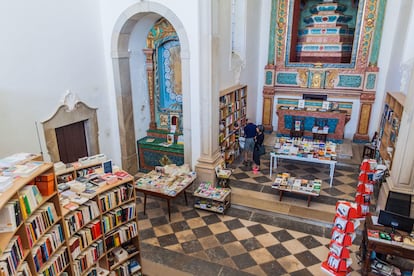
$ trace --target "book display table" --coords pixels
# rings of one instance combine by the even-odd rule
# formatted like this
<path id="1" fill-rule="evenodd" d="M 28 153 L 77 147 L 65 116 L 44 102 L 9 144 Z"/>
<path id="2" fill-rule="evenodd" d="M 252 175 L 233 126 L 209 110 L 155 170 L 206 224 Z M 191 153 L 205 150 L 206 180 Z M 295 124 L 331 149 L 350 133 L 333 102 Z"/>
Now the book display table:
<path id="1" fill-rule="evenodd" d="M 196 178 L 196 173 L 190 171 L 189 166 L 185 164 L 181 166 L 169 165 L 162 167 L 157 167 L 153 170 L 137 180 L 135 187 L 137 192 L 142 192 L 144 195 L 144 215 L 146 211 L 146 205 L 147 195 L 165 199 L 167 202 L 169 219 L 171 222 L 170 201 L 183 193 L 184 195 L 186 204 L 188 204 L 187 196 L 185 192 L 188 187 L 190 187 Z"/>
<path id="2" fill-rule="evenodd" d="M 307 205 L 309 208 L 310 204 L 311 198 L 319 196 L 321 187 L 322 181 L 318 179 L 313 180 L 297 179 L 299 178 L 290 177 L 290 174 L 286 173 L 281 173 L 283 174 L 278 174 L 276 178 L 274 183 L 272 184 L 272 188 L 279 191 L 279 201 L 282 201 L 283 195 L 286 192 L 294 193 L 307 196 L 308 200 L 307 201 Z"/>
<path id="3" fill-rule="evenodd" d="M 230 207 L 231 203 L 231 189 L 227 188 L 214 187 L 211 183 L 201 183 L 194 193 L 195 200 L 194 207 L 205 210 L 223 214 Z"/>
<path id="4" fill-rule="evenodd" d="M 369 275 L 371 268 L 371 260 L 370 258 L 373 251 L 377 253 L 388 254 L 405 258 L 414 260 L 414 238 L 410 237 L 409 234 L 399 230 L 395 232 L 401 236 L 403 241 L 397 241 L 391 238 L 391 240 L 385 239 L 378 236 L 382 233 L 389 233 L 391 229 L 380 225 L 374 225 L 372 216 L 368 214 L 365 219 L 365 224 L 363 232 L 362 243 L 361 241 L 360 251 L 363 262 L 361 266 L 362 266 L 362 275 Z M 379 235 L 375 235 L 376 232 Z"/>
<path id="5" fill-rule="evenodd" d="M 275 146 L 276 151 L 270 153 L 270 177 L 272 177 L 273 170 L 277 168 L 278 159 L 283 159 L 324 164 L 330 165 L 330 187 L 332 187 L 334 173 L 336 162 L 336 144 L 328 142 L 329 143 L 317 143 L 312 141 L 300 140 L 288 140 L 283 143 L 277 142 Z"/>

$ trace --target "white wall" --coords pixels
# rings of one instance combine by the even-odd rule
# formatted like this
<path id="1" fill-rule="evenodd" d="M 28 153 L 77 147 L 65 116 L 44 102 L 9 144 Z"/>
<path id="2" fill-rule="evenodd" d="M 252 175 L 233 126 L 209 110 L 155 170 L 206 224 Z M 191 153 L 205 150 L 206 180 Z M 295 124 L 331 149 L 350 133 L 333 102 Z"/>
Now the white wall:
<path id="1" fill-rule="evenodd" d="M 407 27 L 414 14 L 413 9 L 413 5 L 411 0 L 395 0 L 391 1 L 387 1 L 383 28 L 378 63 L 380 69 L 378 78 L 376 98 L 371 115 L 371 119 L 369 133 L 371 138 L 373 133 L 378 130 L 381 118 L 383 108 L 383 104 L 386 92 L 391 91 L 400 91 L 401 78 L 402 76 L 401 66 L 404 61 L 403 55 L 405 49 L 412 49 L 414 40 L 410 37 L 413 32 L 413 26 L 409 31 Z"/>
<path id="2" fill-rule="evenodd" d="M 107 85 L 105 71 L 105 65 L 102 58 L 103 53 L 98 0 L 82 1 L 83 0 L 63 1 L 46 0 L 36 1 L 18 1 L 0 1 L 0 32 L 3 39 L 0 45 L 0 123 L 2 127 L 0 138 L 0 156 L 5 156 L 17 152 L 40 152 L 35 126 L 35 122 L 40 122 L 49 118 L 54 114 L 67 90 L 77 94 L 80 100 L 93 107 L 98 107 L 98 118 L 100 129 L 99 136 L 101 151 L 113 154 L 113 145 L 110 141 L 114 134 L 110 126 L 112 118 L 108 110 Z M 42 126 L 39 129 L 43 152 L 46 152 Z"/>
<path id="3" fill-rule="evenodd" d="M 134 15 L 130 12 L 137 9 L 130 7 L 140 7 L 136 10 L 149 10 L 153 5 L 158 4 L 168 8 L 167 14 L 160 14 L 174 24 L 170 18 L 175 18 L 183 24 L 184 30 L 175 30 L 179 33 L 185 32 L 189 45 L 189 53 L 182 53 L 182 56 L 190 56 L 190 86 L 189 105 L 193 112 L 190 116 L 185 116 L 184 120 L 191 120 L 188 128 L 183 131 L 191 134 L 191 157 L 193 166 L 200 155 L 200 116 L 202 116 L 199 111 L 201 93 L 206 93 L 204 88 L 200 86 L 200 64 L 199 60 L 200 47 L 199 42 L 198 1 L 182 0 L 139 1 L 121 0 L 119 1 L 101 1 L 101 16 L 105 66 L 108 68 L 107 73 L 109 92 L 109 96 L 113 103 L 112 110 L 116 110 L 114 84 L 114 78 L 112 64 L 111 51 L 113 51 L 111 43 L 114 27 L 119 22 Z M 142 83 L 142 76 L 140 72 L 138 76 L 131 76 L 133 88 L 133 92 L 144 87 Z M 146 99 L 133 94 L 134 100 L 134 111 L 138 110 L 146 103 Z M 136 139 L 142 135 L 144 121 L 135 122 L 136 130 Z M 134 47 L 131 51 L 137 51 L 142 42 L 137 45 L 129 44 Z M 117 121 L 113 123 L 113 129 L 118 131 Z M 115 145 L 119 145 L 119 140 L 114 140 Z M 135 39 L 133 32 L 131 39 Z M 118 150 L 119 159 L 120 157 L 120 151 Z M 135 61 L 133 56 L 131 62 Z M 134 70 L 130 71 L 133 75 Z M 116 117 L 116 113 L 112 116 Z M 184 38 L 180 37 L 180 40 Z"/>

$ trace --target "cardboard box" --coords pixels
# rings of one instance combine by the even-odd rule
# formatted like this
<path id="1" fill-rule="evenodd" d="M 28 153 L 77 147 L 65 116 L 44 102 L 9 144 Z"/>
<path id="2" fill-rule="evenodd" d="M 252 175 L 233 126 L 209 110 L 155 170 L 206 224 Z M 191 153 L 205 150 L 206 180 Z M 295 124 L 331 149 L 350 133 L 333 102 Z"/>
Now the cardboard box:
<path id="1" fill-rule="evenodd" d="M 54 173 L 47 173 L 40 175 L 36 177 L 36 181 L 38 181 L 45 182 L 54 180 Z"/>
<path id="2" fill-rule="evenodd" d="M 50 181 L 36 181 L 36 185 L 38 188 L 40 192 L 43 196 L 48 196 L 52 194 L 55 190 L 55 184 L 54 180 Z"/>

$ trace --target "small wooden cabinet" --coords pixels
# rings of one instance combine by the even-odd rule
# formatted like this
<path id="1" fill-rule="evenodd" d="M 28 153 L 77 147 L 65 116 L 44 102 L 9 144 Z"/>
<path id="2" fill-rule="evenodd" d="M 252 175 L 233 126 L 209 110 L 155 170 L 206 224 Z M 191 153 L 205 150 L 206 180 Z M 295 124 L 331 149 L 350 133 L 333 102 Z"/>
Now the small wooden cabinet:
<path id="1" fill-rule="evenodd" d="M 387 92 L 384 104 L 379 131 L 378 133 L 379 155 L 380 160 L 391 170 L 395 148 L 397 141 L 399 130 L 400 125 L 403 112 L 405 99 L 405 95 L 400 92 Z"/>
<path id="2" fill-rule="evenodd" d="M 236 85 L 220 92 L 220 99 L 219 130 L 219 143 L 224 160 L 227 164 L 231 164 L 239 154 L 239 146 L 238 139 L 240 136 L 246 120 L 247 96 L 247 85 Z"/>

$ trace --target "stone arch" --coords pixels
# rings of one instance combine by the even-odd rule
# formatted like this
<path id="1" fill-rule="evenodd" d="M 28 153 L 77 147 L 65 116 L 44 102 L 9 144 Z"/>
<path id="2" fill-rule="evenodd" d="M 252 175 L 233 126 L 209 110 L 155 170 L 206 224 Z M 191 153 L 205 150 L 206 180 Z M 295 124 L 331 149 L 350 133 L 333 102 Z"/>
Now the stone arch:
<path id="1" fill-rule="evenodd" d="M 113 62 L 115 91 L 118 119 L 121 153 L 122 168 L 131 173 L 137 172 L 138 168 L 136 142 L 134 130 L 134 121 L 132 101 L 131 73 L 130 64 L 129 42 L 132 31 L 142 18 L 150 14 L 156 14 L 167 19 L 174 27 L 179 37 L 181 49 L 182 79 L 183 101 L 183 116 L 184 152 L 184 162 L 191 164 L 191 128 L 189 119 L 191 114 L 190 73 L 190 59 L 188 38 L 183 25 L 176 15 L 166 7 L 157 3 L 149 2 L 141 2 L 133 5 L 122 13 L 115 24 L 112 36 L 111 45 L 111 54 Z"/>

